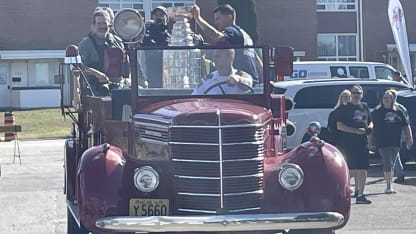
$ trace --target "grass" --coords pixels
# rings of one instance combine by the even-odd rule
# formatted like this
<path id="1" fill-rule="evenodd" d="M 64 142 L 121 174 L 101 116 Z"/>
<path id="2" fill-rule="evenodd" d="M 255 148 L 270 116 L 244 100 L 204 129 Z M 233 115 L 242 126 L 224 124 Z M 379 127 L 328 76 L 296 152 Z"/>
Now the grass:
<path id="1" fill-rule="evenodd" d="M 64 138 L 70 135 L 72 120 L 68 118 L 64 119 L 61 113 L 61 109 L 44 109 L 40 110 L 13 111 L 14 117 L 14 121 L 16 125 L 22 125 L 22 132 L 18 133 L 19 139 L 35 139 L 58 138 Z M 0 112 L 0 125 L 4 125 L 4 112 Z M 4 137 L 4 133 L 0 133 L 2 138 Z"/>

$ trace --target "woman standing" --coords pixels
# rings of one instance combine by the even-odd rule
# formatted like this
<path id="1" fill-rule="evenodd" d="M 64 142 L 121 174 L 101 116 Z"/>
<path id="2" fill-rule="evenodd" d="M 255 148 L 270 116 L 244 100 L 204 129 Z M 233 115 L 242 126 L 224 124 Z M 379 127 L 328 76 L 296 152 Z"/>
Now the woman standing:
<path id="1" fill-rule="evenodd" d="M 383 160 L 383 169 L 384 175 L 387 185 L 385 192 L 387 194 L 391 194 L 395 193 L 392 187 L 392 179 L 393 175 L 392 170 L 393 163 L 400 149 L 400 144 L 402 132 L 404 131 L 407 146 L 411 146 L 413 144 L 413 140 L 408 118 L 403 107 L 399 107 L 396 101 L 396 96 L 393 90 L 387 90 L 384 95 L 380 104 L 372 113 L 374 128 L 374 134 L 376 142 L 376 147 Z"/>
<path id="2" fill-rule="evenodd" d="M 339 132 L 336 125 L 337 119 L 339 118 L 338 114 L 341 107 L 344 106 L 350 102 L 351 102 L 351 91 L 347 89 L 346 89 L 341 92 L 339 96 L 336 104 L 333 109 L 330 113 L 328 117 L 328 122 L 327 127 L 329 136 L 327 140 L 328 140 L 328 142 L 336 146 L 339 146 L 339 140 L 338 138 Z"/>

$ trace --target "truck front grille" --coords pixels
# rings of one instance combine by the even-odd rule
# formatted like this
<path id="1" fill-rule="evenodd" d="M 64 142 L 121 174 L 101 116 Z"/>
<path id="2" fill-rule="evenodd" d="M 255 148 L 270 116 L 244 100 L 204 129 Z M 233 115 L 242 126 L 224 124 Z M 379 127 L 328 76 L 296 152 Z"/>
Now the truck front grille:
<path id="1" fill-rule="evenodd" d="M 170 136 L 169 141 L 172 161 L 173 159 L 177 194 L 177 202 L 176 206 L 179 212 L 188 214 L 245 213 L 255 212 L 260 209 L 260 205 L 263 193 L 264 127 L 255 125 L 228 125 L 226 126 L 175 126 L 170 128 Z"/>

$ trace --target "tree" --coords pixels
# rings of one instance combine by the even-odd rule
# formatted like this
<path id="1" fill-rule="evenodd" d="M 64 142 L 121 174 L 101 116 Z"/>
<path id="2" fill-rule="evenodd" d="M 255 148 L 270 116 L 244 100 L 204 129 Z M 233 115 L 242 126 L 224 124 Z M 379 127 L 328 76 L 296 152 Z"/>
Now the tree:
<path id="1" fill-rule="evenodd" d="M 231 5 L 236 11 L 237 15 L 236 24 L 238 25 L 246 31 L 252 38 L 255 44 L 257 42 L 259 38 L 257 26 L 257 18 L 255 4 L 255 0 L 217 0 L 218 5 L 227 4 Z"/>

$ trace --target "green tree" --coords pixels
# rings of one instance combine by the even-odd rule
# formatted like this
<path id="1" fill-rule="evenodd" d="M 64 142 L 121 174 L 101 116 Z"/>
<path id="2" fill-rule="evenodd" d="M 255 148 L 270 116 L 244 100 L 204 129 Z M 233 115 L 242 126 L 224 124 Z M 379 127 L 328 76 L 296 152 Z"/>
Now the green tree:
<path id="1" fill-rule="evenodd" d="M 255 44 L 257 42 L 259 38 L 257 26 L 257 17 L 255 5 L 255 0 L 217 0 L 218 5 L 224 4 L 228 4 L 232 6 L 236 11 L 237 15 L 236 24 L 238 25 L 246 31 L 252 38 Z"/>

